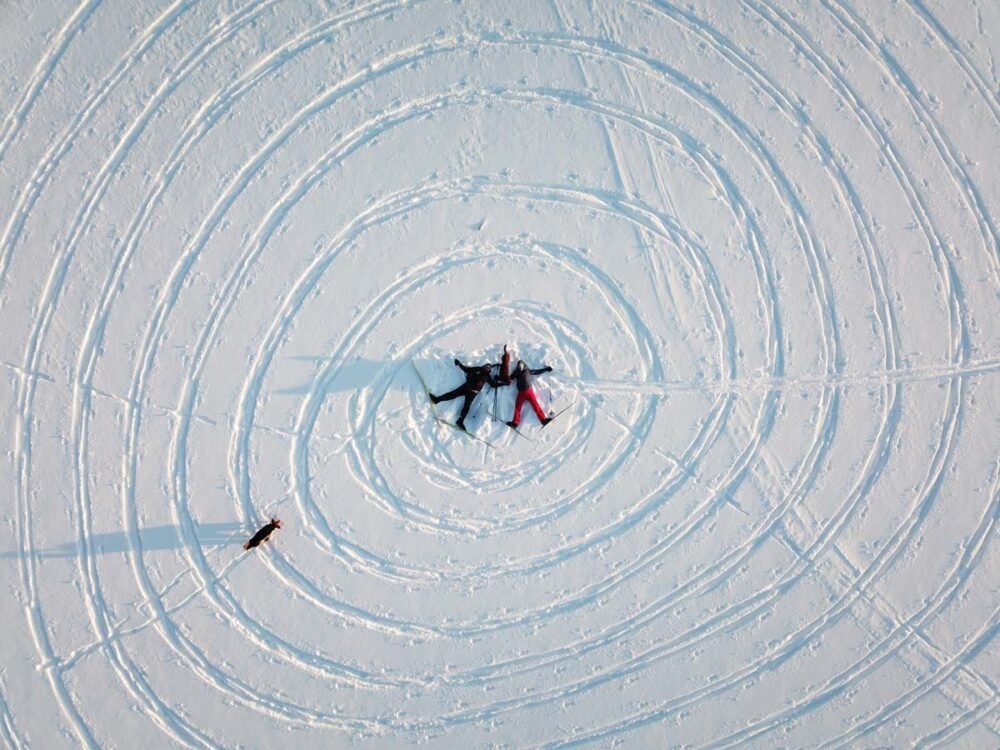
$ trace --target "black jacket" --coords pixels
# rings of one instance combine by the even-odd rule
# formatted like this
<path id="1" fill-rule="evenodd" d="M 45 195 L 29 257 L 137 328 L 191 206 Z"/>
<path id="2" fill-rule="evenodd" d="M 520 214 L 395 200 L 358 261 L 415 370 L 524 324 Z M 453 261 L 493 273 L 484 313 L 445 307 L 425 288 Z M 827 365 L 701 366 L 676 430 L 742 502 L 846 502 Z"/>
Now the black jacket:
<path id="1" fill-rule="evenodd" d="M 512 374 L 512 378 L 516 384 L 518 391 L 525 391 L 532 387 L 533 376 L 551 372 L 553 368 L 549 367 L 544 367 L 537 369 L 528 369 L 530 368 L 518 369 L 516 367 Z"/>
<path id="2" fill-rule="evenodd" d="M 489 365 L 475 366 L 469 367 L 456 358 L 454 361 L 466 374 L 466 387 L 474 392 L 479 392 L 487 383 L 496 388 L 497 384 L 491 373 L 492 367 Z"/>

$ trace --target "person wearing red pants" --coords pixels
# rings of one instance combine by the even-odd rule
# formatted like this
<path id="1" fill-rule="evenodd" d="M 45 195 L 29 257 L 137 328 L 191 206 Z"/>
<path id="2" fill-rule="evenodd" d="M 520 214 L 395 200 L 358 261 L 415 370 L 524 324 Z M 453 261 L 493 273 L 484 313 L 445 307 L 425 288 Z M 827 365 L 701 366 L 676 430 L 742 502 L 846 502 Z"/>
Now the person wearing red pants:
<path id="1" fill-rule="evenodd" d="M 525 401 L 530 403 L 537 417 L 543 426 L 552 420 L 546 415 L 539 404 L 532 386 L 533 376 L 551 372 L 552 368 L 547 366 L 539 369 L 529 369 L 522 360 L 518 360 L 512 377 L 517 387 L 517 394 L 514 408 L 513 419 L 506 424 L 516 429 L 520 422 L 521 410 Z"/>

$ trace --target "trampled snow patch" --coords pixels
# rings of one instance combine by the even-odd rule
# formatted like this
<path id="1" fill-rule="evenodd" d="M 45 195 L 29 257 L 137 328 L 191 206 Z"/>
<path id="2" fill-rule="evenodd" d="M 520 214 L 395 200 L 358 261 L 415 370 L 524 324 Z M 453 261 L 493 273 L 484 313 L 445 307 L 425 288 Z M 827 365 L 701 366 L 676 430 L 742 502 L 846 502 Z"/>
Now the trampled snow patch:
<path id="1" fill-rule="evenodd" d="M 558 747 L 992 747 L 1000 744 L 997 577 L 1000 314 L 1000 100 L 995 60 L 1000 8 L 914 0 L 904 2 L 552 3 L 390 0 L 344 3 L 85 0 L 0 9 L 0 342 L 6 446 L 0 472 L 8 499 L 0 539 L 4 639 L 0 640 L 0 738 L 7 747 Z M 553 366 L 534 383 L 544 408 L 564 412 L 543 431 L 528 408 L 518 434 L 508 429 L 514 388 L 484 389 L 467 420 L 478 441 L 436 421 L 416 372 L 438 393 L 463 382 L 452 361 L 497 362 L 504 343 L 532 367 Z M 241 544 L 272 515 L 284 526 L 250 553 Z M 460 400 L 436 408 L 454 420 Z"/>

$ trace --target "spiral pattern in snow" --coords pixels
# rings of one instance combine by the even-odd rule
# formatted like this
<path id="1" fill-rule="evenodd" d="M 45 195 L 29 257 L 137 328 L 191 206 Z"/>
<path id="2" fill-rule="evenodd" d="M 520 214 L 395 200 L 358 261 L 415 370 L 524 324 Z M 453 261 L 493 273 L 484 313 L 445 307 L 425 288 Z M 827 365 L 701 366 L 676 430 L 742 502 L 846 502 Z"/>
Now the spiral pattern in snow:
<path id="1" fill-rule="evenodd" d="M 4 665 L 30 655 L 50 705 L 0 671 L 0 735 L 7 744 L 238 746 L 438 743 L 444 746 L 993 746 L 1000 731 L 996 689 L 998 438 L 1000 240 L 995 162 L 1000 106 L 988 48 L 1000 16 L 948 17 L 937 3 L 683 3 L 637 0 L 613 4 L 367 0 L 321 11 L 315 3 L 85 2 L 65 11 L 49 3 L 21 22 L 0 124 L 0 316 L 8 395 L 10 497 L 3 577 L 24 611 L 5 624 Z M 496 362 L 505 341 L 532 366 L 553 365 L 535 384 L 547 408 L 568 409 L 542 433 L 527 409 L 521 437 L 506 429 L 514 389 L 482 394 L 468 423 L 493 449 L 436 423 L 414 365 L 438 393 L 462 382 L 451 358 Z M 238 545 L 273 512 L 285 522 L 270 544 L 248 555 Z M 982 39 L 964 39 L 953 28 L 979 28 Z M 458 400 L 437 407 L 453 419 Z"/>

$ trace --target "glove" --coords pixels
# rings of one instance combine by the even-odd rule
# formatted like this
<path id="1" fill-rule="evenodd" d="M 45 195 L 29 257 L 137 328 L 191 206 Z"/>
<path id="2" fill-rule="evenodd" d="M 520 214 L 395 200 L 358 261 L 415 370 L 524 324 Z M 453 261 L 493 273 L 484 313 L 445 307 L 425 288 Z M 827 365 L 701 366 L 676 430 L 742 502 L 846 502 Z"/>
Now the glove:
<path id="1" fill-rule="evenodd" d="M 461 366 L 461 363 L 459 359 L 457 358 L 454 359 L 454 364 L 457 366 Z"/>
<path id="2" fill-rule="evenodd" d="M 550 366 L 547 366 L 545 369 L 546 372 L 552 372 L 553 370 L 554 369 Z"/>

